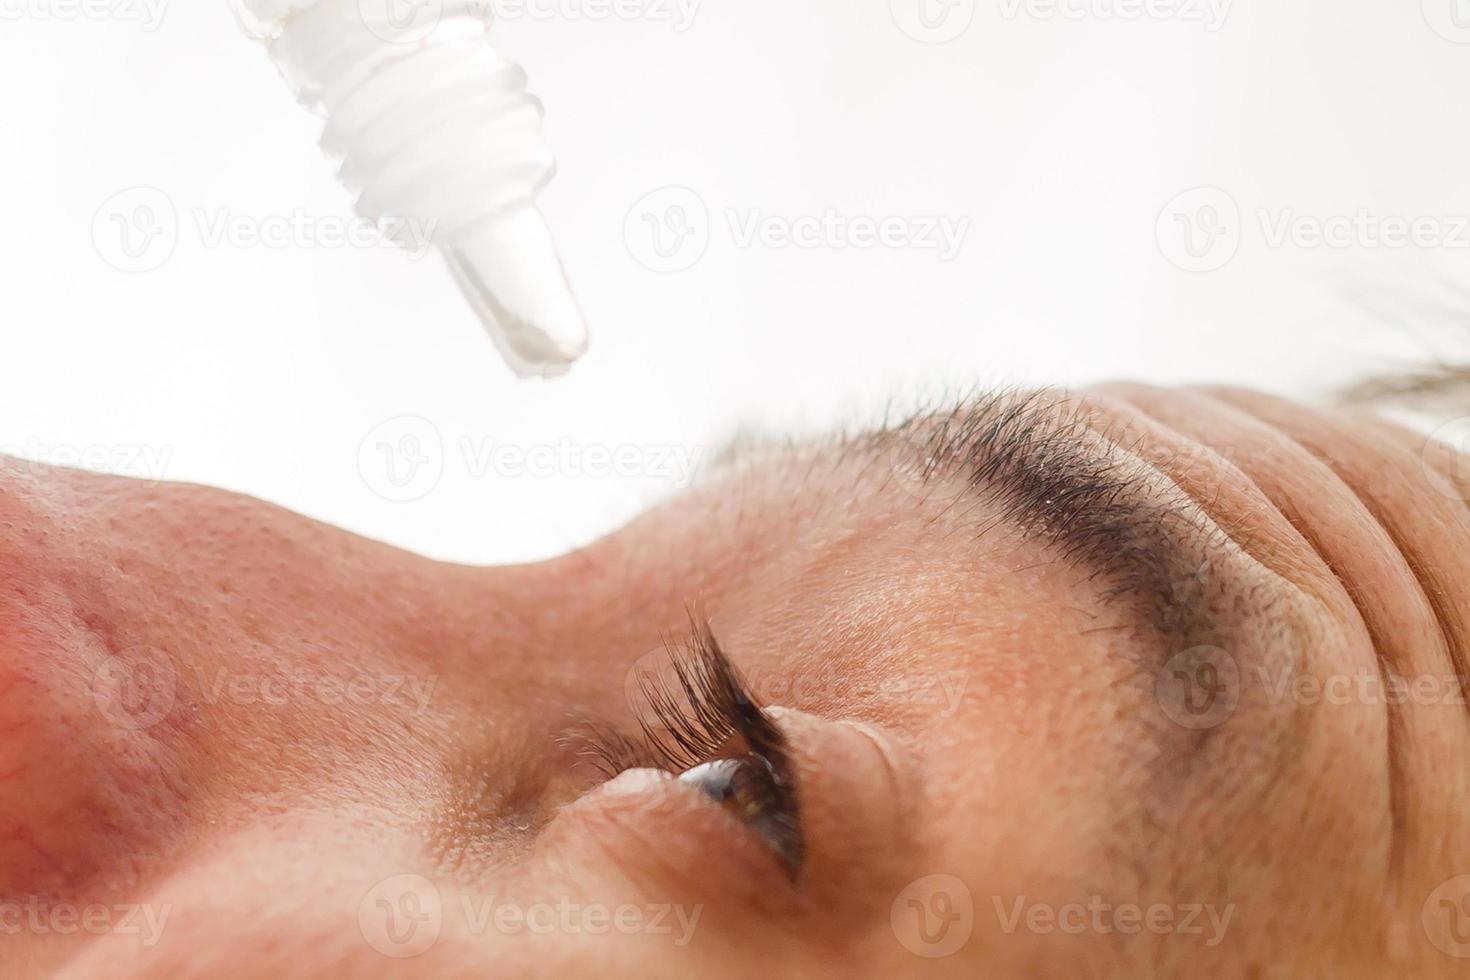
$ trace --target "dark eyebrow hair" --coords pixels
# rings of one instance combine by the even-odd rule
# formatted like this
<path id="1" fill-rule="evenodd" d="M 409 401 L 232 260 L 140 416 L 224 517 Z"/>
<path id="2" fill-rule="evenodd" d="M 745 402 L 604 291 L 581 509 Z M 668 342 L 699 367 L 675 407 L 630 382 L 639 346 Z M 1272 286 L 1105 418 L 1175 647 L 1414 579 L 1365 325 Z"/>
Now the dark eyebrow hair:
<path id="1" fill-rule="evenodd" d="M 1200 520 L 1199 511 L 1181 489 L 1160 492 L 1161 475 L 1128 452 L 1127 446 L 1110 436 L 1108 422 L 1085 400 L 1062 391 L 1002 391 L 972 395 L 940 411 L 924 411 L 853 440 L 893 468 L 896 475 L 916 478 L 937 493 L 956 480 L 964 482 L 966 494 L 998 502 L 1005 516 L 1030 537 L 1057 547 L 1063 560 L 1088 568 L 1105 584 L 1104 601 L 1125 600 L 1141 605 L 1149 622 L 1178 650 L 1210 641 L 1217 628 L 1206 601 L 1199 545 L 1204 538 L 1221 533 Z"/>
<path id="2" fill-rule="evenodd" d="M 938 494 L 958 481 L 964 486 L 945 509 L 978 499 L 1000 504 L 1000 519 L 1020 528 L 1023 535 L 1051 546 L 1061 560 L 1083 568 L 1103 583 L 1102 601 L 1129 603 L 1159 635 L 1162 643 L 1125 644 L 1139 682 L 1150 690 L 1175 658 L 1198 656 L 1206 662 L 1215 648 L 1232 645 L 1211 601 L 1224 580 L 1209 573 L 1208 557 L 1218 538 L 1228 540 L 1183 489 L 1131 451 L 1119 423 L 1105 416 L 1098 404 L 1061 391 L 1001 391 L 973 395 L 942 411 L 923 412 L 861 437 L 854 443 L 894 474 L 909 466 L 907 475 Z M 1181 779 L 1223 730 L 1219 725 L 1196 730 L 1167 722 L 1160 712 L 1137 716 L 1155 749 L 1148 764 L 1153 789 L 1129 801 L 1158 820 L 1159 807 L 1167 807 Z M 1188 671 L 1195 661 L 1180 661 Z"/>
<path id="3" fill-rule="evenodd" d="M 1116 423 L 1104 418 L 1096 404 L 1064 390 L 977 390 L 904 415 L 900 420 L 816 440 L 772 438 L 757 431 L 739 431 L 712 459 L 709 474 L 764 457 L 809 462 L 803 480 L 827 460 L 837 467 L 851 462 L 867 473 L 875 469 L 941 500 L 945 512 L 983 500 L 999 504 L 1002 519 L 1018 526 L 1027 537 L 1053 546 L 1062 560 L 1086 569 L 1103 584 L 1103 600 L 1133 603 L 1174 652 L 1218 642 L 1219 628 L 1206 597 L 1208 577 L 1199 557 L 1208 538 L 1225 536 L 1211 525 L 1187 494 L 1131 452 Z M 955 498 L 943 502 L 941 496 L 961 483 Z M 979 528 L 982 534 L 997 522 Z"/>

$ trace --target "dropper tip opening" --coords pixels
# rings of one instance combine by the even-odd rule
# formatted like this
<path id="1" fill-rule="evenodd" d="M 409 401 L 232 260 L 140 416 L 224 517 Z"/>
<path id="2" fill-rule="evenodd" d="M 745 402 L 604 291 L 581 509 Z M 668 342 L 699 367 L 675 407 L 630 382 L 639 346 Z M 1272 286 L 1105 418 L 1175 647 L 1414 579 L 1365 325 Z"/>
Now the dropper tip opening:
<path id="1" fill-rule="evenodd" d="M 498 324 L 490 330 L 503 357 L 518 377 L 552 379 L 566 375 L 574 364 L 586 353 L 589 345 L 585 328 L 582 329 L 580 339 L 572 341 L 554 339 L 553 332 L 541 326 L 523 324 L 508 332 Z"/>

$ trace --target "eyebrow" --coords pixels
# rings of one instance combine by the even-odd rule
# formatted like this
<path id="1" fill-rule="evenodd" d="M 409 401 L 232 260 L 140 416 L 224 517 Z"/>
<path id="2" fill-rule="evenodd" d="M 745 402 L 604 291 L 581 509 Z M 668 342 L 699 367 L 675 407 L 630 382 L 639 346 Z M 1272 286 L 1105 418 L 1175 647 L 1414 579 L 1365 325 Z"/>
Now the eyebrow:
<path id="1" fill-rule="evenodd" d="M 1098 404 L 1064 392 L 1007 390 L 972 396 L 944 410 L 923 412 L 858 438 L 850 444 L 889 470 L 890 477 L 914 477 L 937 494 L 961 481 L 963 488 L 944 510 L 965 502 L 997 504 L 999 511 L 980 532 L 1007 521 L 1027 536 L 1051 546 L 1063 561 L 1086 570 L 1103 584 L 1102 602 L 1128 602 L 1160 636 L 1162 643 L 1124 644 L 1125 654 L 1150 688 L 1175 657 L 1231 645 L 1226 626 L 1216 616 L 1211 594 L 1230 587 L 1228 574 L 1212 574 L 1210 554 L 1229 538 L 1181 487 L 1128 448 L 1119 422 L 1105 415 Z M 1153 716 L 1138 716 L 1152 745 L 1153 790 L 1131 801 L 1147 809 L 1166 800 L 1223 728 L 1188 729 Z"/>
<path id="2" fill-rule="evenodd" d="M 740 429 L 710 460 L 702 478 L 766 458 L 808 461 L 803 483 L 827 460 L 834 466 L 856 462 L 865 474 L 877 468 L 889 484 L 901 480 L 939 494 L 959 483 L 963 488 L 944 510 L 967 504 L 996 504 L 1001 512 L 978 530 L 982 535 L 1000 523 L 1010 523 L 1031 539 L 1050 545 L 1064 562 L 1090 570 L 1090 577 L 1103 583 L 1102 602 L 1130 602 L 1173 652 L 1225 642 L 1206 593 L 1214 578 L 1201 554 L 1229 539 L 1181 487 L 1127 448 L 1118 422 L 1105 416 L 1096 403 L 1064 390 L 976 389 L 966 395 L 906 414 L 898 421 L 818 439 L 781 438 L 757 429 Z M 1149 671 L 1163 668 L 1160 663 L 1140 665 Z M 930 506 L 916 496 L 915 507 Z"/>
<path id="3" fill-rule="evenodd" d="M 857 438 L 852 443 L 890 467 L 890 478 L 914 478 L 936 492 L 960 480 L 965 491 L 948 506 L 975 499 L 999 504 L 1002 520 L 1012 522 L 1028 537 L 1056 547 L 1062 560 L 1091 570 L 1092 576 L 1106 583 L 1103 601 L 1129 601 L 1141 607 L 1148 622 L 1178 651 L 1216 639 L 1218 626 L 1204 597 L 1206 565 L 1198 555 L 1223 533 L 1207 522 L 1191 497 L 1109 435 L 1109 424 L 1092 404 L 1066 392 L 1006 390 L 971 396 L 946 409 L 925 411 Z"/>

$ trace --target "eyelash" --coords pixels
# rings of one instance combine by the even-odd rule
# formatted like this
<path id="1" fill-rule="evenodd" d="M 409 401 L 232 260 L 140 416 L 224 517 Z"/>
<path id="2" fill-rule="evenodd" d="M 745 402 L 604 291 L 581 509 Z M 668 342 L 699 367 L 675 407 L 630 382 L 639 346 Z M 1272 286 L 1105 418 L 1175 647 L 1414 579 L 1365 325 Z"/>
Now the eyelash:
<path id="1" fill-rule="evenodd" d="M 768 771 L 774 818 L 763 830 L 780 856 L 794 872 L 800 864 L 803 852 L 795 775 L 787 740 L 751 692 L 716 639 L 706 619 L 690 613 L 691 631 L 683 644 L 667 643 L 672 679 L 647 671 L 638 677 L 638 689 L 646 709 L 638 713 L 637 735 L 595 725 L 584 726 L 577 753 L 608 779 L 633 768 L 656 768 L 678 775 L 709 762 L 748 754 L 763 762 Z"/>

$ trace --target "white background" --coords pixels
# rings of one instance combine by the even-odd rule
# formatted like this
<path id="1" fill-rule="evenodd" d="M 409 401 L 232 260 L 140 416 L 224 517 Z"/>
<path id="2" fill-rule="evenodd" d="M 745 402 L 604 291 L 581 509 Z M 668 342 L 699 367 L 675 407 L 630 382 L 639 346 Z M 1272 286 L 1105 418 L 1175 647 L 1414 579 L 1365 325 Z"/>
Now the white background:
<path id="1" fill-rule="evenodd" d="M 1447 236 L 1470 209 L 1470 0 L 1214 0 L 1113 0 L 703 0 L 686 25 L 664 0 L 620 0 L 640 16 L 599 17 L 598 0 L 536 0 L 531 16 L 503 10 L 493 34 L 504 53 L 523 62 L 545 104 L 562 171 L 542 200 L 594 330 L 594 350 L 566 380 L 517 383 L 499 362 L 438 262 L 379 248 L 207 243 L 197 217 L 344 219 L 352 206 L 316 145 L 321 123 L 294 103 L 260 46 L 242 39 L 226 1 L 0 0 L 0 318 L 0 447 L 29 456 L 230 487 L 434 556 L 479 563 L 545 557 L 594 538 L 682 482 L 670 450 L 697 457 L 744 423 L 794 430 L 870 413 L 887 398 L 979 382 L 1074 383 L 1109 377 L 1236 381 L 1301 394 L 1419 349 L 1403 338 L 1460 303 L 1446 283 L 1470 281 L 1470 230 L 1439 244 L 1386 249 L 1355 230 L 1343 248 L 1271 240 L 1274 227 L 1347 217 L 1433 219 Z M 784 247 L 740 242 L 729 215 L 786 223 L 831 212 L 844 218 L 968 221 L 958 256 L 921 248 Z M 143 185 L 177 213 L 177 244 L 157 268 L 133 274 L 115 269 L 119 215 L 157 198 L 114 195 Z M 705 250 L 689 268 L 653 272 L 645 229 L 682 201 Z M 521 474 L 494 447 L 563 454 L 549 474 Z M 1217 228 L 1216 249 L 1192 263 L 1181 239 L 1187 220 Z M 391 484 L 379 443 L 424 463 L 404 488 Z M 619 446 L 635 471 L 619 477 L 582 472 Z M 920 1 L 948 43 L 920 28 Z"/>

